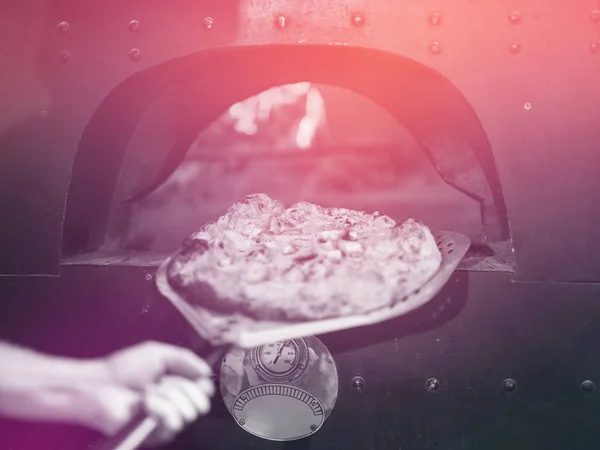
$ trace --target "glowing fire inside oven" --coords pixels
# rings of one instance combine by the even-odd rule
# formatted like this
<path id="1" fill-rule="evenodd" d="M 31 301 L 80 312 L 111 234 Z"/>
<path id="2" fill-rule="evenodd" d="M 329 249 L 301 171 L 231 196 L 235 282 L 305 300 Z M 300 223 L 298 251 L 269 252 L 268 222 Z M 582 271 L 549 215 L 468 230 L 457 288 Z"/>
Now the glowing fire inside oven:
<path id="1" fill-rule="evenodd" d="M 189 150 L 184 160 L 158 189 L 130 205 L 120 245 L 132 250 L 168 252 L 178 247 L 183 239 L 206 223 L 215 220 L 233 204 L 249 194 L 263 192 L 289 205 L 298 201 L 308 201 L 328 207 L 344 207 L 372 212 L 378 210 L 400 222 L 410 217 L 419 218 L 434 228 L 452 229 L 471 236 L 479 232 L 481 227 L 478 204 L 443 182 L 411 134 L 379 106 L 363 97 L 337 87 L 316 85 L 306 82 L 275 87 L 232 105 L 222 117 L 200 135 Z"/>
<path id="2" fill-rule="evenodd" d="M 273 114 L 277 114 L 277 110 L 288 105 L 297 108 L 302 114 L 297 124 L 293 124 L 289 131 L 296 146 L 300 149 L 309 149 L 312 144 L 318 130 L 326 121 L 324 100 L 318 88 L 307 82 L 272 88 L 246 100 L 236 103 L 229 108 L 228 114 L 234 121 L 234 128 L 237 132 L 248 135 L 255 135 L 258 130 L 259 124 L 267 122 Z"/>

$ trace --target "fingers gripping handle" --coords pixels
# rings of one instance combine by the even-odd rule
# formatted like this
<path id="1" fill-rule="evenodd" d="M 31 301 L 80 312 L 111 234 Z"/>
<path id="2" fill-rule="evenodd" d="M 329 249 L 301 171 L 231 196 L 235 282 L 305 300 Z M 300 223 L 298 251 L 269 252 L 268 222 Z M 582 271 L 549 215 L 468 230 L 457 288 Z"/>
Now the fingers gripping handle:
<path id="1" fill-rule="evenodd" d="M 155 418 L 142 415 L 135 419 L 127 426 L 114 436 L 96 448 L 96 450 L 136 450 L 144 443 L 157 428 L 159 424 Z M 204 360 L 212 367 L 214 373 L 218 369 L 218 365 L 229 347 L 223 346 L 214 349 Z"/>

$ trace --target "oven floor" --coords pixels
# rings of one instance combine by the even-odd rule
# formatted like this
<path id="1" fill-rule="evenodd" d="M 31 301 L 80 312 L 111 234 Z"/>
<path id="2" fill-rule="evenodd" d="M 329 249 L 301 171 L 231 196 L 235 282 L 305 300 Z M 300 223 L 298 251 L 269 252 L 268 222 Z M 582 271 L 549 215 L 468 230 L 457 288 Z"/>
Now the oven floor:
<path id="1" fill-rule="evenodd" d="M 62 260 L 62 266 L 135 266 L 149 268 L 156 268 L 171 254 L 166 252 L 145 252 L 100 250 L 95 252 L 87 253 Z M 459 270 L 494 272 L 513 272 L 514 267 L 512 245 L 510 241 L 491 244 L 482 248 L 471 248 L 458 267 Z"/>

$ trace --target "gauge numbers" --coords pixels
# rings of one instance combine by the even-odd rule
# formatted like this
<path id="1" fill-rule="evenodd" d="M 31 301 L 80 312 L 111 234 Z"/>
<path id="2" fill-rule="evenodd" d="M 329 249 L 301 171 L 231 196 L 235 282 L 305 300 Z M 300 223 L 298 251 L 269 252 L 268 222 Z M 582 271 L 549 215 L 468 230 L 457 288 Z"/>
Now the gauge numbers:
<path id="1" fill-rule="evenodd" d="M 298 358 L 299 354 L 296 344 L 291 340 L 287 340 L 261 346 L 259 352 L 259 360 L 264 369 L 275 375 L 283 376 L 293 371 L 298 366 L 299 362 Z"/>
<path id="2" fill-rule="evenodd" d="M 304 340 L 300 339 L 290 339 L 262 345 L 256 348 L 251 352 L 254 367 L 258 374 L 263 378 L 269 381 L 291 381 L 299 376 L 304 370 L 306 366 L 308 357 L 308 352 Z"/>

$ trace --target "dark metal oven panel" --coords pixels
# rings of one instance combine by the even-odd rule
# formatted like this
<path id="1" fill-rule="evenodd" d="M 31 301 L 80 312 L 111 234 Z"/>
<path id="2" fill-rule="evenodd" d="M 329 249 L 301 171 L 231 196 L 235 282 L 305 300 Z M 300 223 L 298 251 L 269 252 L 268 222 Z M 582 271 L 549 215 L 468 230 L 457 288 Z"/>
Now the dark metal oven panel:
<path id="1" fill-rule="evenodd" d="M 346 449 L 419 449 L 434 450 L 456 448 L 472 450 L 535 449 L 560 450 L 564 449 L 595 450 L 600 436 L 597 420 L 600 409 L 598 401 L 600 318 L 595 307 L 600 290 L 594 283 L 571 284 L 514 283 L 503 273 L 458 271 L 439 297 L 415 313 L 374 328 L 352 330 L 319 337 L 334 356 L 339 374 L 340 391 L 335 410 L 316 436 L 288 446 L 292 448 L 317 450 Z M 64 269 L 61 279 L 13 277 L 0 278 L 0 288 L 6 301 L 0 304 L 0 337 L 48 352 L 79 357 L 94 357 L 146 339 L 157 339 L 201 350 L 203 343 L 180 315 L 157 293 L 151 271 L 137 267 L 70 266 Z M 241 448 L 280 449 L 282 445 L 253 437 L 236 425 L 218 395 L 210 415 L 187 430 L 171 448 L 215 450 Z M 86 448 L 101 436 L 74 427 L 0 422 L 0 430 L 5 448 L 30 449 L 45 435 L 54 447 L 66 450 Z"/>

